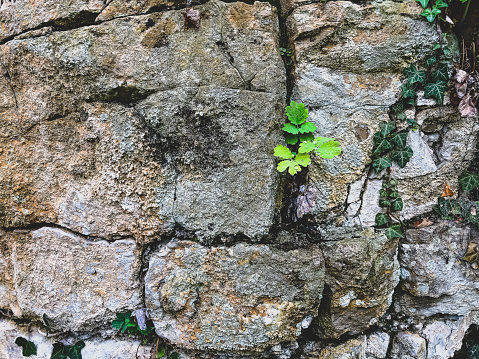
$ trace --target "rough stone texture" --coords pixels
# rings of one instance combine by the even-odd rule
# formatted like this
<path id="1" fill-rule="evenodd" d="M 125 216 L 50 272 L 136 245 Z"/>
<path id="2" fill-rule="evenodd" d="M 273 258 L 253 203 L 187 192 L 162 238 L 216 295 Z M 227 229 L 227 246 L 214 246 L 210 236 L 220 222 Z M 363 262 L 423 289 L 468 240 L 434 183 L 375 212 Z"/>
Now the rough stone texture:
<path id="1" fill-rule="evenodd" d="M 371 160 L 372 134 L 378 130 L 379 121 L 388 121 L 388 107 L 395 102 L 400 92 L 402 70 L 408 63 L 420 60 L 430 52 L 430 39 L 436 37 L 434 28 L 420 19 L 421 8 L 416 1 L 408 1 L 399 3 L 390 1 L 374 2 L 365 6 L 346 1 L 332 1 L 324 3 L 315 3 L 302 6 L 294 10 L 287 20 L 291 43 L 296 55 L 295 83 L 292 98 L 305 103 L 310 111 L 310 118 L 317 126 L 321 135 L 337 138 L 342 146 L 343 152 L 341 156 L 331 160 L 319 161 L 311 167 L 310 179 L 316 183 L 322 194 L 321 199 L 317 201 L 313 213 L 326 216 L 327 211 L 338 209 L 346 201 L 348 185 L 358 180 Z"/>
<path id="2" fill-rule="evenodd" d="M 471 319 L 468 315 L 467 317 L 460 317 L 454 320 L 435 321 L 425 327 L 423 331 L 423 334 L 427 340 L 427 359 L 446 359 L 454 357 L 454 352 L 461 348 L 463 339 L 466 331 L 471 323 Z"/>
<path id="3" fill-rule="evenodd" d="M 399 280 L 399 264 L 397 260 L 397 241 L 387 239 L 383 233 L 375 233 L 373 229 L 354 229 L 340 228 L 328 230 L 322 236 L 325 242 L 319 243 L 324 254 L 326 269 L 326 278 L 325 283 L 327 287 L 319 314 L 317 332 L 320 337 L 329 338 L 338 338 L 343 334 L 347 333 L 352 335 L 360 333 L 374 323 L 382 316 L 391 304 L 393 292 Z"/>
<path id="4" fill-rule="evenodd" d="M 189 241 L 168 243 L 153 254 L 145 280 L 146 305 L 149 309 L 158 335 L 183 348 L 190 349 L 226 351 L 259 351 L 281 342 L 293 340 L 311 323 L 311 317 L 316 314 L 322 294 L 324 279 L 324 261 L 320 249 L 316 246 L 284 252 L 265 245 L 254 245 L 238 244 L 228 248 L 224 247 L 208 248 Z"/>
<path id="5" fill-rule="evenodd" d="M 9 75 L 0 79 L 2 94 L 0 106 L 2 147 L 0 151 L 0 224 L 9 227 L 25 226 L 31 223 L 57 223 L 83 234 L 112 238 L 119 235 L 149 236 L 171 230 L 176 223 L 205 236 L 243 233 L 250 237 L 266 233 L 272 223 L 278 178 L 273 155 L 274 145 L 280 141 L 278 124 L 284 113 L 285 71 L 278 49 L 278 25 L 275 9 L 265 3 L 248 4 L 213 1 L 196 8 L 203 14 L 201 28 L 185 30 L 181 10 L 111 20 L 104 23 L 40 37 L 9 41 L 2 46 L 2 69 Z"/>
<path id="6" fill-rule="evenodd" d="M 423 315 L 430 316 L 436 314 L 466 315 L 472 310 L 479 307 L 478 280 L 479 273 L 475 270 L 465 261 L 461 260 L 466 252 L 469 242 L 477 242 L 476 237 L 471 237 L 470 228 L 447 222 L 441 222 L 435 225 L 419 229 L 411 229 L 406 232 L 406 237 L 400 245 L 401 287 L 406 291 L 397 299 L 396 310 L 401 311 L 409 315 Z"/>
<path id="7" fill-rule="evenodd" d="M 59 340 L 54 337 L 46 338 L 44 332 L 37 327 L 31 327 L 29 328 L 18 326 L 11 320 L 0 319 L 0 357 L 3 359 L 16 359 L 23 358 L 21 348 L 15 344 L 16 337 L 22 337 L 34 343 L 37 349 L 37 355 L 30 356 L 31 359 L 41 359 L 50 358 L 53 350 L 53 344 Z M 83 358 L 94 359 L 146 359 L 150 358 L 150 347 L 140 345 L 140 340 L 132 339 L 118 339 L 91 338 L 84 339 L 85 345 L 81 352 Z M 62 340 L 67 345 L 75 343 L 77 339 L 72 337 L 68 337 Z"/>
<path id="8" fill-rule="evenodd" d="M 109 327 L 117 312 L 136 309 L 141 306 L 141 287 L 138 279 L 140 272 L 140 250 L 133 240 L 120 240 L 110 243 L 104 241 L 92 242 L 61 229 L 44 227 L 30 233 L 13 235 L 12 242 L 12 259 L 16 300 L 25 317 L 42 317 L 44 313 L 53 321 L 55 329 L 68 331 L 90 330 L 97 327 Z"/>
<path id="9" fill-rule="evenodd" d="M 427 350 L 426 344 L 426 340 L 422 337 L 420 335 L 407 332 L 398 332 L 394 338 L 392 347 L 391 352 L 391 359 L 426 359 Z"/>

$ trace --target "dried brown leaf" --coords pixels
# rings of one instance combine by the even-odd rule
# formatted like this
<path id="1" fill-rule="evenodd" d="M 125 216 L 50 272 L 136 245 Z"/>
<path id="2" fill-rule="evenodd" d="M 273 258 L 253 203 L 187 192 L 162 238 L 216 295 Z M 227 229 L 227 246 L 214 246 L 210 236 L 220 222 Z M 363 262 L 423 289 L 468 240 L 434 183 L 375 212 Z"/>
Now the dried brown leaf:
<path id="1" fill-rule="evenodd" d="M 470 263 L 471 263 L 477 260 L 478 254 L 478 244 L 473 242 L 470 242 L 468 245 L 467 251 L 462 259 Z"/>
<path id="2" fill-rule="evenodd" d="M 448 182 L 445 182 L 444 189 L 444 190 L 441 196 L 442 198 L 447 197 L 453 196 L 454 194 L 450 187 L 447 183 Z"/>
<path id="3" fill-rule="evenodd" d="M 472 95 L 468 92 L 461 100 L 458 106 L 458 108 L 460 112 L 462 117 L 467 117 L 474 116 L 477 114 L 477 110 L 474 104 L 474 100 L 476 99 L 477 101 L 477 94 Z"/>
<path id="4" fill-rule="evenodd" d="M 417 228 L 422 228 L 427 227 L 433 224 L 433 222 L 427 218 L 423 218 L 421 221 L 417 221 L 414 223 L 414 227 Z"/>

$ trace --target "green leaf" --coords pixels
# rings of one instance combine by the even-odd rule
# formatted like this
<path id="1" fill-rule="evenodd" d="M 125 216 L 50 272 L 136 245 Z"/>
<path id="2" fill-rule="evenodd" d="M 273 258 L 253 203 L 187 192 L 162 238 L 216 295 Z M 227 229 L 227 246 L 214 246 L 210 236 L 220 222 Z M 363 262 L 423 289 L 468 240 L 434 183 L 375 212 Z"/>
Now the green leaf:
<path id="1" fill-rule="evenodd" d="M 387 157 L 381 157 L 373 161 L 372 165 L 375 170 L 376 173 L 379 173 L 386 168 L 390 167 L 392 165 L 392 161 Z"/>
<path id="2" fill-rule="evenodd" d="M 283 127 L 282 130 L 288 133 L 296 135 L 299 133 L 299 128 L 295 125 L 290 123 L 286 123 Z"/>
<path id="3" fill-rule="evenodd" d="M 426 8 L 428 4 L 428 1 L 430 0 L 415 0 L 417 1 L 421 4 L 423 8 Z"/>
<path id="4" fill-rule="evenodd" d="M 373 156 L 380 156 L 386 151 L 392 148 L 393 148 L 393 146 L 388 140 L 384 139 L 382 139 L 380 143 L 373 149 Z"/>
<path id="5" fill-rule="evenodd" d="M 379 206 L 382 207 L 386 207 L 390 206 L 391 202 L 389 199 L 380 199 L 379 202 Z"/>
<path id="6" fill-rule="evenodd" d="M 449 79 L 448 69 L 448 65 L 446 64 L 440 64 L 437 70 L 432 73 L 432 77 L 434 81 L 443 81 L 447 83 L 447 82 Z"/>
<path id="7" fill-rule="evenodd" d="M 172 354 L 168 356 L 168 359 L 179 359 L 179 354 L 176 352 L 172 352 L 174 353 L 170 353 Z"/>
<path id="8" fill-rule="evenodd" d="M 285 142 L 290 145 L 295 145 L 298 141 L 298 137 L 297 135 L 287 134 L 285 136 Z"/>
<path id="9" fill-rule="evenodd" d="M 53 350 L 50 359 L 65 359 L 69 356 L 68 355 L 66 348 L 63 343 L 59 342 L 53 344 Z"/>
<path id="10" fill-rule="evenodd" d="M 474 173 L 471 173 L 466 171 L 461 174 L 459 178 L 459 182 L 462 188 L 465 192 L 468 192 L 475 188 L 479 187 L 479 175 Z"/>
<path id="11" fill-rule="evenodd" d="M 335 141 L 330 141 L 322 144 L 316 149 L 316 152 L 321 158 L 330 159 L 341 154 L 341 148 L 339 142 Z"/>
<path id="12" fill-rule="evenodd" d="M 387 214 L 382 213 L 378 213 L 375 218 L 375 221 L 377 226 L 381 226 L 388 223 L 389 221 L 389 216 L 388 218 Z"/>
<path id="13" fill-rule="evenodd" d="M 402 198 L 398 197 L 392 203 L 391 209 L 394 211 L 402 211 L 403 207 L 403 203 Z"/>
<path id="14" fill-rule="evenodd" d="M 68 354 L 70 358 L 71 359 L 82 359 L 81 350 L 85 347 L 85 343 L 82 341 L 78 341 L 72 346 L 67 346 L 69 350 L 68 349 Z"/>
<path id="15" fill-rule="evenodd" d="M 302 142 L 299 147 L 298 151 L 300 154 L 303 153 L 308 153 L 316 149 L 317 145 L 313 142 Z"/>
<path id="16" fill-rule="evenodd" d="M 397 190 L 392 190 L 390 194 L 389 193 L 389 198 L 390 198 L 394 199 L 399 197 L 399 194 Z"/>
<path id="17" fill-rule="evenodd" d="M 402 168 L 406 166 L 410 159 L 413 155 L 413 153 L 412 149 L 408 146 L 401 150 L 395 151 L 391 154 L 391 159 L 395 162 Z"/>
<path id="18" fill-rule="evenodd" d="M 441 0 L 436 0 L 436 2 L 434 6 L 437 8 L 449 7 L 447 6 L 449 5 Z"/>
<path id="19" fill-rule="evenodd" d="M 301 142 L 308 141 L 313 141 L 314 139 L 314 135 L 310 133 L 305 133 L 307 134 L 301 134 L 299 135 L 299 139 Z"/>
<path id="20" fill-rule="evenodd" d="M 379 194 L 380 192 L 380 198 L 382 199 L 386 199 L 390 196 L 388 196 L 388 191 L 385 189 L 380 189 Z M 384 182 L 383 183 L 383 187 L 386 188 L 387 188 L 387 184 L 386 186 Z"/>
<path id="21" fill-rule="evenodd" d="M 295 159 L 296 163 L 304 167 L 307 167 L 311 162 L 310 155 L 306 153 L 300 153 L 296 155 Z"/>
<path id="22" fill-rule="evenodd" d="M 398 184 L 398 180 L 396 179 L 392 179 L 389 181 L 389 185 L 392 187 L 396 186 Z"/>
<path id="23" fill-rule="evenodd" d="M 286 109 L 287 115 L 289 120 L 292 124 L 299 125 L 306 121 L 306 120 L 308 116 L 308 111 L 303 103 L 297 103 L 293 101 L 292 100 L 289 107 L 288 105 Z"/>
<path id="24" fill-rule="evenodd" d="M 392 142 L 396 145 L 398 149 L 401 149 L 405 147 L 407 143 L 408 132 L 400 132 L 398 133 L 396 133 L 391 139 Z"/>
<path id="25" fill-rule="evenodd" d="M 284 161 L 280 161 L 277 166 L 277 170 L 280 172 L 283 172 L 288 168 L 295 165 L 295 162 L 290 160 L 282 160 Z"/>
<path id="26" fill-rule="evenodd" d="M 408 85 L 412 85 L 418 82 L 422 84 L 424 84 L 426 79 L 426 75 L 425 71 L 420 71 L 413 65 L 411 65 L 408 69 Z"/>
<path id="27" fill-rule="evenodd" d="M 393 131 L 397 128 L 396 127 L 395 123 L 391 121 L 387 122 L 384 122 L 384 121 L 380 123 L 380 132 L 383 137 L 387 136 L 388 135 Z"/>
<path id="28" fill-rule="evenodd" d="M 392 224 L 386 231 L 386 236 L 388 239 L 399 238 L 404 238 L 402 231 L 401 225 L 399 224 Z"/>
<path id="29" fill-rule="evenodd" d="M 432 9 L 425 9 L 421 15 L 425 17 L 429 22 L 433 22 L 436 16 L 441 13 L 441 10 L 440 10 L 436 7 L 434 5 Z"/>
<path id="30" fill-rule="evenodd" d="M 437 62 L 437 60 L 436 56 L 431 56 L 433 57 L 428 58 L 426 62 L 427 66 L 430 67 L 435 63 Z"/>
<path id="31" fill-rule="evenodd" d="M 414 98 L 415 94 L 415 90 L 408 84 L 404 85 L 402 85 L 402 98 Z"/>
<path id="32" fill-rule="evenodd" d="M 117 319 L 112 322 L 112 327 L 113 329 L 117 329 L 120 330 L 124 323 L 124 321 L 122 320 Z"/>
<path id="33" fill-rule="evenodd" d="M 400 112 L 396 114 L 396 118 L 400 121 L 403 121 L 407 119 L 407 117 L 405 113 L 404 112 Z"/>
<path id="34" fill-rule="evenodd" d="M 430 83 L 426 84 L 424 88 L 425 90 L 425 97 L 429 98 L 430 97 L 434 97 L 437 101 L 439 105 L 442 105 L 443 103 L 445 87 L 446 87 L 446 82 L 442 81 L 438 81 L 435 83 Z"/>
<path id="35" fill-rule="evenodd" d="M 165 343 L 161 344 L 157 353 L 157 358 L 161 358 L 165 355 L 167 347 Z"/>
<path id="36" fill-rule="evenodd" d="M 392 112 L 398 113 L 402 112 L 404 110 L 404 106 L 403 101 L 399 101 L 397 102 L 391 106 L 391 109 L 394 111 Z"/>
<path id="37" fill-rule="evenodd" d="M 311 133 L 317 130 L 317 128 L 313 123 L 309 122 L 306 122 L 302 124 L 299 130 L 299 132 L 304 134 L 305 133 Z"/>
<path id="38" fill-rule="evenodd" d="M 22 337 L 17 337 L 14 343 L 21 347 L 22 347 L 22 355 L 26 357 L 37 354 L 37 349 L 34 343 Z"/>
<path id="39" fill-rule="evenodd" d="M 282 159 L 289 159 L 293 158 L 293 155 L 288 147 L 281 145 L 279 145 L 275 147 L 274 152 L 274 156 L 278 157 Z"/>
<path id="40" fill-rule="evenodd" d="M 377 147 L 385 137 L 381 135 L 380 131 L 373 134 L 373 143 L 374 147 Z"/>

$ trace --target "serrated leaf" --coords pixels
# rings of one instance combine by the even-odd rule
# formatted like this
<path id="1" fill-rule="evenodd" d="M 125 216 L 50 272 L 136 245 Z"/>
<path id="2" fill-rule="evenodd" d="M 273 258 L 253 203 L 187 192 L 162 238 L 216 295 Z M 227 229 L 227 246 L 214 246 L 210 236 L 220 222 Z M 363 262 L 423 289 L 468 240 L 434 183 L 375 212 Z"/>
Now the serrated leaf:
<path id="1" fill-rule="evenodd" d="M 290 166 L 289 165 L 288 172 L 291 175 L 295 175 L 296 173 L 301 171 L 301 169 L 299 165 L 295 162 L 294 163 L 294 164 Z"/>
<path id="2" fill-rule="evenodd" d="M 415 0 L 417 1 L 421 4 L 423 8 L 426 8 L 428 4 L 429 0 Z"/>
<path id="3" fill-rule="evenodd" d="M 375 218 L 375 221 L 377 226 L 381 226 L 388 223 L 389 222 L 389 218 L 386 214 L 382 213 L 378 213 Z"/>
<path id="4" fill-rule="evenodd" d="M 380 156 L 385 152 L 390 149 L 393 148 L 393 145 L 387 140 L 383 138 L 373 150 L 373 154 L 372 155 L 376 157 L 376 156 Z"/>
<path id="5" fill-rule="evenodd" d="M 303 103 L 297 103 L 293 101 L 292 100 L 289 107 L 288 105 L 286 109 L 287 115 L 289 120 L 292 124 L 299 125 L 306 121 L 306 120 L 308 116 L 308 111 Z"/>
<path id="6" fill-rule="evenodd" d="M 304 134 L 305 133 L 311 133 L 317 130 L 317 128 L 313 123 L 309 122 L 306 122 L 302 124 L 299 130 L 299 132 Z"/>
<path id="7" fill-rule="evenodd" d="M 402 85 L 402 98 L 414 98 L 415 94 L 415 90 L 408 85 L 408 84 L 406 85 Z"/>
<path id="8" fill-rule="evenodd" d="M 415 70 L 415 71 L 410 73 L 408 76 L 408 85 L 412 85 L 419 82 L 419 83 L 424 84 L 426 79 L 426 75 L 425 71 L 421 71 L 416 69 L 415 66 L 413 66 Z M 408 96 L 411 97 L 415 97 L 413 96 Z"/>
<path id="9" fill-rule="evenodd" d="M 307 153 L 300 153 L 296 155 L 295 159 L 296 163 L 304 167 L 307 167 L 311 162 L 310 155 Z"/>
<path id="10" fill-rule="evenodd" d="M 389 199 L 381 199 L 377 202 L 379 202 L 379 206 L 382 207 L 386 207 L 390 206 L 391 202 Z"/>
<path id="11" fill-rule="evenodd" d="M 288 133 L 296 135 L 299 133 L 299 128 L 295 125 L 290 123 L 286 123 L 283 127 L 282 130 Z"/>
<path id="12" fill-rule="evenodd" d="M 434 97 L 437 101 L 439 105 L 442 105 L 443 103 L 445 87 L 446 87 L 446 82 L 442 81 L 438 81 L 435 83 L 430 83 L 426 84 L 424 88 L 425 90 L 424 95 L 425 93 L 425 97 L 429 98 L 430 97 Z"/>
<path id="13" fill-rule="evenodd" d="M 316 149 L 316 153 L 322 158 L 329 159 L 333 158 L 341 154 L 341 148 L 339 142 L 335 141 L 330 141 L 322 144 Z"/>
<path id="14" fill-rule="evenodd" d="M 313 142 L 309 142 L 309 141 L 307 142 L 302 142 L 299 147 L 298 151 L 300 154 L 304 153 L 308 153 L 316 149 L 317 145 Z"/>
<path id="15" fill-rule="evenodd" d="M 288 147 L 281 145 L 279 145 L 275 147 L 274 152 L 274 156 L 278 157 L 282 159 L 289 159 L 293 158 L 293 155 L 291 151 Z"/>
<path id="16" fill-rule="evenodd" d="M 431 56 L 433 57 L 428 58 L 426 62 L 427 66 L 430 67 L 435 63 L 437 62 L 437 60 L 436 56 Z"/>
<path id="17" fill-rule="evenodd" d="M 402 198 L 398 197 L 392 202 L 391 209 L 396 212 L 399 211 L 401 211 L 403 208 L 403 203 Z"/>
<path id="18" fill-rule="evenodd" d="M 438 67 L 438 69 L 432 73 L 432 77 L 434 81 L 443 81 L 447 83 L 448 79 L 449 81 L 448 65 L 446 64 L 440 64 Z"/>
<path id="19" fill-rule="evenodd" d="M 307 134 L 300 134 L 299 137 L 300 142 L 309 141 L 313 141 L 314 139 L 314 135 L 310 133 L 305 133 Z"/>
<path id="20" fill-rule="evenodd" d="M 395 151 L 391 154 L 391 159 L 396 163 L 400 166 L 398 167 L 404 168 L 409 161 L 412 156 L 413 156 L 413 152 L 411 148 L 408 146 L 401 150 Z"/>
<path id="21" fill-rule="evenodd" d="M 396 145 L 398 149 L 401 149 L 405 147 L 407 143 L 408 132 L 400 132 L 398 133 L 396 133 L 391 139 L 392 142 Z"/>
<path id="22" fill-rule="evenodd" d="M 465 192 L 468 192 L 475 188 L 479 187 L 479 175 L 465 171 L 461 174 L 459 178 L 459 182 L 462 188 Z"/>
<path id="23" fill-rule="evenodd" d="M 327 142 L 334 141 L 334 138 L 331 138 L 318 136 L 314 140 L 314 142 L 316 145 L 318 147 Z"/>
<path id="24" fill-rule="evenodd" d="M 386 236 L 388 239 L 399 238 L 404 238 L 402 231 L 401 225 L 399 224 L 392 224 L 386 231 Z"/>
<path id="25" fill-rule="evenodd" d="M 388 157 L 381 157 L 373 161 L 372 165 L 376 173 L 379 173 L 386 168 L 390 167 L 392 164 L 392 162 L 390 158 Z"/>
<path id="26" fill-rule="evenodd" d="M 288 168 L 295 165 L 295 162 L 290 160 L 282 160 L 284 161 L 280 161 L 277 166 L 277 170 L 280 172 L 283 172 Z"/>
<path id="27" fill-rule="evenodd" d="M 37 354 L 37 349 L 34 343 L 22 337 L 17 337 L 15 341 L 15 344 L 21 347 L 22 347 L 22 355 L 26 357 Z"/>
<path id="28" fill-rule="evenodd" d="M 388 122 L 381 122 L 380 125 L 380 134 L 384 137 L 388 135 L 396 129 L 396 126 L 394 122 L 390 121 Z"/>
<path id="29" fill-rule="evenodd" d="M 286 144 L 293 145 L 295 145 L 298 141 L 298 137 L 297 135 L 287 134 L 285 136 L 285 140 Z"/>

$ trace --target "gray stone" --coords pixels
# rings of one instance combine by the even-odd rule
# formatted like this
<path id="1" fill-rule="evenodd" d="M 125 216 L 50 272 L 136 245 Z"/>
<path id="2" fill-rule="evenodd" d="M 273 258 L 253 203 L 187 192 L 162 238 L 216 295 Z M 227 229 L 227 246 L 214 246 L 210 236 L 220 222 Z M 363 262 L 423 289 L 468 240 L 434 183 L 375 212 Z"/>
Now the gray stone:
<path id="1" fill-rule="evenodd" d="M 408 332 L 398 332 L 394 338 L 392 347 L 391 352 L 391 359 L 426 359 L 427 348 L 425 339 L 419 335 Z"/>
<path id="2" fill-rule="evenodd" d="M 227 351 L 260 351 L 285 341 L 295 340 L 301 333 L 304 320 L 316 314 L 322 295 L 324 279 L 324 262 L 320 249 L 316 246 L 284 252 L 265 245 L 254 245 L 238 244 L 228 248 L 224 247 L 207 248 L 193 242 L 171 242 L 159 248 L 151 258 L 145 281 L 146 305 L 149 310 L 158 335 L 167 339 L 181 349 Z"/>
<path id="3" fill-rule="evenodd" d="M 133 240 L 120 240 L 110 243 L 104 241 L 92 242 L 61 229 L 44 227 L 27 234 L 15 235 L 12 247 L 12 259 L 17 302 L 25 317 L 41 317 L 45 314 L 50 318 L 58 330 L 70 331 L 91 330 L 98 327 L 109 327 L 117 312 L 136 309 L 141 306 L 141 286 L 138 280 L 140 272 L 140 250 Z"/>
<path id="4" fill-rule="evenodd" d="M 325 241 L 320 244 L 326 262 L 325 299 L 322 304 L 315 330 L 321 338 L 337 338 L 346 333 L 352 335 L 360 333 L 373 324 L 382 316 L 391 304 L 393 292 L 399 280 L 399 264 L 397 260 L 397 240 L 388 240 L 383 233 L 375 233 L 373 228 L 365 229 L 343 227 L 335 229 L 326 230 L 322 237 Z"/>
<path id="5" fill-rule="evenodd" d="M 461 348 L 463 339 L 466 331 L 471 323 L 471 319 L 468 315 L 467 317 L 461 317 L 456 320 L 435 321 L 425 327 L 423 333 L 427 340 L 427 359 L 445 359 L 452 358 L 455 352 Z"/>
<path id="6" fill-rule="evenodd" d="M 365 359 L 386 359 L 390 340 L 390 334 L 383 332 L 374 332 L 367 337 L 367 340 L 365 354 Z"/>

